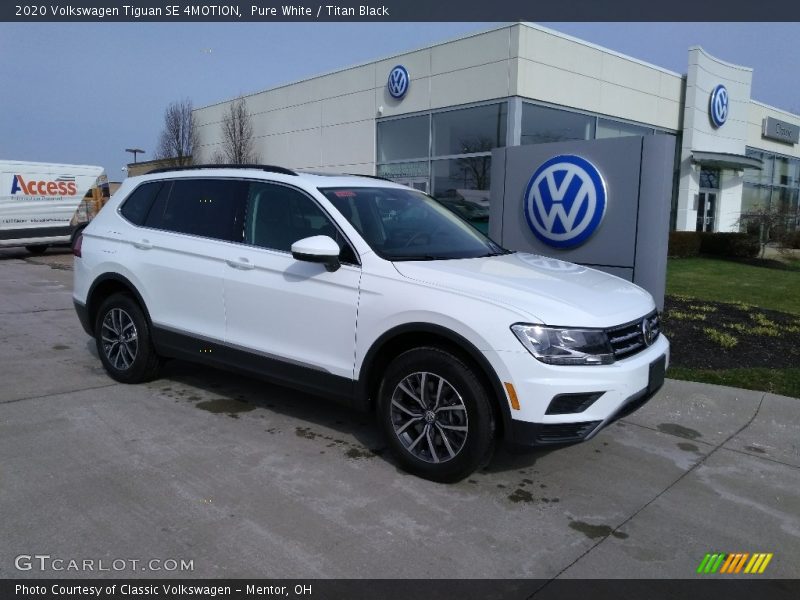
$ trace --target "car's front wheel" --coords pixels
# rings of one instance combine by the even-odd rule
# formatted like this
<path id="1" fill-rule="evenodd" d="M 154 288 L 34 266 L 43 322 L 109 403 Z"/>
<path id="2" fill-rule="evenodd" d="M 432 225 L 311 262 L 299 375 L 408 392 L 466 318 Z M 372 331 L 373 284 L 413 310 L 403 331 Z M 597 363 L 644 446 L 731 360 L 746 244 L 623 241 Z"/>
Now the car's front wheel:
<path id="1" fill-rule="evenodd" d="M 487 391 L 472 369 L 459 358 L 439 348 L 430 347 L 410 350 L 398 356 L 388 367 L 378 392 L 378 406 L 381 422 L 390 443 L 404 468 L 415 474 L 434 481 L 447 482 L 457 481 L 467 476 L 489 459 L 494 443 L 494 420 Z"/>
<path id="2" fill-rule="evenodd" d="M 113 294 L 102 303 L 97 313 L 95 324 L 95 336 L 97 349 L 104 367 L 112 378 L 123 383 L 139 383 L 154 379 L 157 375 L 160 360 L 153 347 L 146 317 L 137 302 L 127 294 Z"/>

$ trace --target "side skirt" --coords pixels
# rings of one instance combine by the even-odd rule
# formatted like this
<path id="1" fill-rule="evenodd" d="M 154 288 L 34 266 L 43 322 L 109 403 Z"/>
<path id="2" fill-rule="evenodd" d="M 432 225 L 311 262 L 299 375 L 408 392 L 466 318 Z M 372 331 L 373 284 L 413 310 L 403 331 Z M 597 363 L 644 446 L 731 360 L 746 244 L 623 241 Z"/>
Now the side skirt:
<path id="1" fill-rule="evenodd" d="M 247 351 L 210 340 L 203 339 L 153 325 L 151 331 L 152 339 L 158 353 L 164 357 L 175 358 L 254 376 L 295 389 L 328 398 L 346 406 L 355 407 L 355 381 L 311 367 L 252 352 Z"/>

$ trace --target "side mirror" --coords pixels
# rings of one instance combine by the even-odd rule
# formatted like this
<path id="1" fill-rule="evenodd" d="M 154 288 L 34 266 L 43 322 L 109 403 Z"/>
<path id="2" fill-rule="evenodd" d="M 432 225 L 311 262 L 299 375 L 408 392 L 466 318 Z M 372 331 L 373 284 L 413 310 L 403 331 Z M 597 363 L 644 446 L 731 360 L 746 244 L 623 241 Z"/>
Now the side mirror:
<path id="1" fill-rule="evenodd" d="M 340 266 L 339 258 L 340 249 L 338 245 L 331 237 L 323 235 L 319 235 L 301 239 L 291 245 L 292 257 L 299 261 L 318 263 L 324 264 L 327 271 L 332 272 L 338 270 Z"/>

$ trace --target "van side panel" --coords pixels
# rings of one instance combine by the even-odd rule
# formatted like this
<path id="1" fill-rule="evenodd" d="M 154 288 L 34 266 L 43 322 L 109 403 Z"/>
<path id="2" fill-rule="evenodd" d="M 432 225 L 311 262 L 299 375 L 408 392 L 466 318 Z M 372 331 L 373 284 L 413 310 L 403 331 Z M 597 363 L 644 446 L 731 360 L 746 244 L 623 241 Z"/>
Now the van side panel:
<path id="1" fill-rule="evenodd" d="M 18 161 L 0 161 L 0 246 L 9 246 L 48 243 L 68 242 L 72 229 L 71 220 L 87 191 L 94 185 L 104 169 L 98 166 L 22 162 Z"/>

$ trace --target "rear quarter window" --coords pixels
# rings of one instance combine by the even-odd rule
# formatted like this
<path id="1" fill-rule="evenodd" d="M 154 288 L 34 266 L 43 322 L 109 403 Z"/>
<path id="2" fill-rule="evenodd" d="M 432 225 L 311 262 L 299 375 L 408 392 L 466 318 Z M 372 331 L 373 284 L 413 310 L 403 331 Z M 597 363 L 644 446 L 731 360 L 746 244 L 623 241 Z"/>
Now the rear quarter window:
<path id="1" fill-rule="evenodd" d="M 163 186 L 163 182 L 149 182 L 141 185 L 132 192 L 123 203 L 119 211 L 125 219 L 134 224 L 140 226 L 144 224 L 151 206 L 154 200 Z"/>

